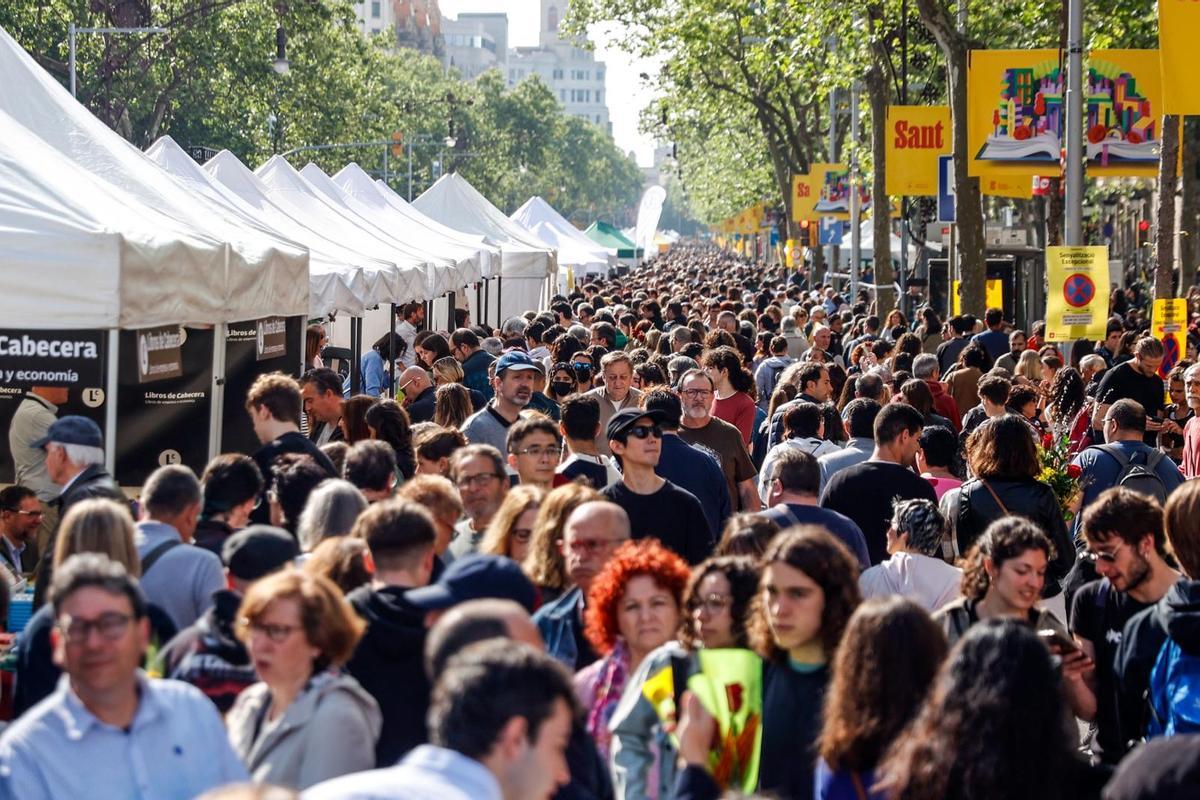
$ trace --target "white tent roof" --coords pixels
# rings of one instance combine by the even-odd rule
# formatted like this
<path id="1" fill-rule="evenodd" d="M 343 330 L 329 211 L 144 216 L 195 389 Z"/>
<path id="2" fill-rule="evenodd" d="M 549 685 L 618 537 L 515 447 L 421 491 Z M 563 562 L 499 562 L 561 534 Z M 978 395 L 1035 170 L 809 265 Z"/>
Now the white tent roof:
<path id="1" fill-rule="evenodd" d="M 301 242 L 310 248 L 309 277 L 310 290 L 309 317 L 322 317 L 336 310 L 360 315 L 368 304 L 367 284 L 361 267 L 350 266 L 355 263 L 370 263 L 374 272 L 386 269 L 386 265 L 342 250 L 337 244 L 323 239 L 318 233 L 295 221 L 262 194 L 251 190 L 245 198 L 202 168 L 170 136 L 163 136 L 146 151 L 148 156 L 191 190 L 222 206 L 252 227 L 263 229 L 266 233 Z M 245 175 L 254 180 L 254 175 L 239 164 Z M 225 151 L 221 158 L 237 159 Z"/>
<path id="2" fill-rule="evenodd" d="M 607 274 L 610 267 L 616 266 L 616 258 L 584 234 L 539 196 L 534 196 L 510 216 L 512 220 L 535 233 L 538 237 L 558 249 L 558 263 L 578 268 L 582 272 L 599 272 Z"/>
<path id="3" fill-rule="evenodd" d="M 305 315 L 308 304 L 308 252 L 293 243 L 257 232 L 226 216 L 222 209 L 188 192 L 134 146 L 119 137 L 79 103 L 0 28 L 0 75 L 4 76 L 6 90 L 0 92 L 0 109 L 64 156 L 97 177 L 121 189 L 169 218 L 209 232 L 213 238 L 228 244 L 222 265 L 206 267 L 198 280 L 182 275 L 178 265 L 160 264 L 160 276 L 150 288 L 162 294 L 161 304 L 173 306 L 180 316 L 173 322 L 218 322 L 247 320 L 269 315 Z M 183 298 L 168 296 L 179 294 L 180 282 L 187 286 L 194 281 L 197 286 Z M 43 314 L 53 315 L 54 311 L 43 306 Z"/>
<path id="4" fill-rule="evenodd" d="M 0 111 L 0 316 L 7 328 L 139 328 L 217 317 L 224 308 L 208 304 L 214 299 L 207 287 L 209 272 L 224 268 L 226 244 L 202 232 L 166 216 L 124 191 L 106 183 L 62 155 Z"/>
<path id="5" fill-rule="evenodd" d="M 326 235 L 337 238 L 356 250 L 394 265 L 395 269 L 382 274 L 377 299 L 380 303 L 401 303 L 430 299 L 426 285 L 426 263 L 400 251 L 385 240 L 360 227 L 349 217 L 324 200 L 284 158 L 274 156 L 253 172 L 267 186 L 269 196 L 279 201 L 301 208 L 306 217 Z"/>
<path id="6" fill-rule="evenodd" d="M 439 253 L 454 260 L 461 283 L 450 288 L 455 289 L 478 282 L 482 276 L 484 260 L 490 261 L 490 250 L 480 237 L 465 237 L 418 213 L 389 189 L 385 191 L 358 164 L 350 163 L 332 177 L 333 183 L 358 202 L 369 207 L 384 220 L 402 237 L 411 239 L 430 251 Z M 399 202 L 393 203 L 388 195 Z"/>
<path id="7" fill-rule="evenodd" d="M 455 260 L 433 250 L 415 235 L 415 231 L 402 229 L 390 216 L 386 208 L 375 207 L 346 192 L 315 164 L 309 163 L 300 170 L 300 175 L 329 203 L 340 210 L 358 225 L 397 247 L 401 251 L 426 262 L 426 287 L 429 298 L 436 297 L 465 285 Z"/>
<path id="8" fill-rule="evenodd" d="M 504 277 L 544 278 L 554 275 L 558 269 L 554 251 L 530 232 L 508 218 L 464 179 L 456 173 L 447 173 L 412 203 L 418 210 L 443 224 L 461 231 L 485 236 L 490 243 L 500 246 L 502 253 L 502 273 Z"/>
<path id="9" fill-rule="evenodd" d="M 450 227 L 424 214 L 379 179 L 373 183 L 385 201 L 393 208 L 448 240 L 479 251 L 482 277 L 490 278 L 500 270 L 501 249 L 481 235 L 466 233 Z M 357 165 L 352 163 L 335 175 L 334 180 L 349 191 L 357 191 L 360 185 L 357 176 L 370 178 Z"/>

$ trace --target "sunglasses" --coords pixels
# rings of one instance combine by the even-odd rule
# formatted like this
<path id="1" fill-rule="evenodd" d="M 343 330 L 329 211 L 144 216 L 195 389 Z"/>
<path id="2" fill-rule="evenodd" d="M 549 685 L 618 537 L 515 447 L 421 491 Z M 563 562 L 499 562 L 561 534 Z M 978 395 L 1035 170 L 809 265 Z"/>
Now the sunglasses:
<path id="1" fill-rule="evenodd" d="M 663 431 L 661 427 L 657 425 L 635 425 L 627 430 L 627 434 L 639 439 L 645 439 L 652 436 L 657 439 L 661 439 L 663 435 Z"/>
<path id="2" fill-rule="evenodd" d="M 1115 563 L 1117 554 L 1126 543 L 1122 542 L 1110 552 L 1098 552 L 1086 550 L 1081 554 L 1084 559 L 1093 563 L 1102 562 L 1109 564 Z"/>

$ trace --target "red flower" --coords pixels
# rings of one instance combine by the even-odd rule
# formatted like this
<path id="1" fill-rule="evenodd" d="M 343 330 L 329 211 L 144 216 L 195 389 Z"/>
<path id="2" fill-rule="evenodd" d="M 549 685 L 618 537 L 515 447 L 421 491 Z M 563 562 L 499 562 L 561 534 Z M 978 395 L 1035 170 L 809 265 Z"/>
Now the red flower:
<path id="1" fill-rule="evenodd" d="M 1081 477 L 1082 473 L 1082 469 L 1079 465 L 1073 464 L 1067 465 L 1067 476 L 1072 479 L 1077 479 Z"/>
<path id="2" fill-rule="evenodd" d="M 1050 433 L 1045 433 L 1042 439 L 1042 444 L 1043 448 L 1048 449 L 1052 448 L 1054 443 L 1053 437 Z"/>

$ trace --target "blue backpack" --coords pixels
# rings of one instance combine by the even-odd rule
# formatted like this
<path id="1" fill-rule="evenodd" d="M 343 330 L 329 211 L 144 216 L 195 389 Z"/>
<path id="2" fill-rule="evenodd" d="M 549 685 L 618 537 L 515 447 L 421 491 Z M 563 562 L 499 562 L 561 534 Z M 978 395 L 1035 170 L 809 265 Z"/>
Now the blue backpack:
<path id="1" fill-rule="evenodd" d="M 1148 696 L 1151 713 L 1148 729 L 1148 737 L 1173 735 L 1200 732 L 1200 656 L 1186 654 L 1174 639 L 1168 638 L 1161 648 L 1150 676 Z"/>

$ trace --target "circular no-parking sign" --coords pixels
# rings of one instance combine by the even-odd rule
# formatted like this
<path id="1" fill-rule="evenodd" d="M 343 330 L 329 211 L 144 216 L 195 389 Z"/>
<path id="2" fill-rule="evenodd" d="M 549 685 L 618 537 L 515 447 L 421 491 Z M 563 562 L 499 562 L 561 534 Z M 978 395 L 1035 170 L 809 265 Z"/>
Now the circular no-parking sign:
<path id="1" fill-rule="evenodd" d="M 1180 350 L 1176 336 L 1168 335 L 1162 339 L 1164 353 L 1164 357 L 1160 369 L 1160 373 L 1165 377 L 1166 373 L 1178 363 L 1180 359 Z"/>
<path id="2" fill-rule="evenodd" d="M 1074 308 L 1078 308 L 1088 305 L 1095 296 L 1096 288 L 1091 278 L 1081 273 L 1074 273 L 1068 277 L 1064 283 L 1064 296 L 1067 303 Z"/>

